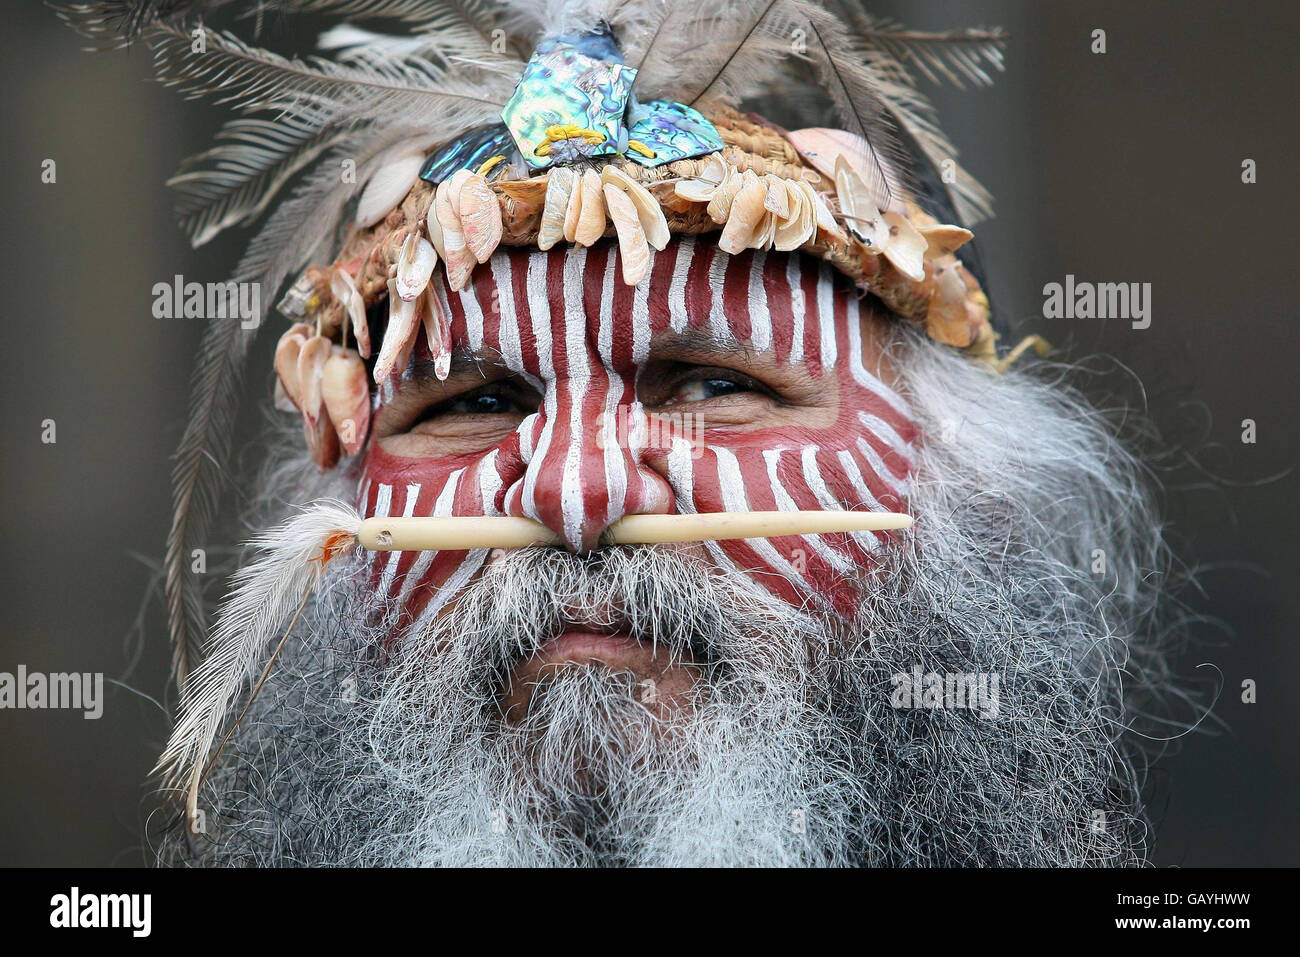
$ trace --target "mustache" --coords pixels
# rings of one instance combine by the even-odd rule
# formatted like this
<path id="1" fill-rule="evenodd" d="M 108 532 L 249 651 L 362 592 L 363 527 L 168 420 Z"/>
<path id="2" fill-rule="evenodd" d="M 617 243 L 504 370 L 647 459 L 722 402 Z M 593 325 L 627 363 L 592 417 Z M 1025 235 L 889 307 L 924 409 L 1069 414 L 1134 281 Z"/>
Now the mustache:
<path id="1" fill-rule="evenodd" d="M 798 645 L 825 634 L 825 623 L 816 611 L 796 609 L 706 558 L 669 545 L 611 546 L 583 557 L 560 548 L 532 547 L 513 551 L 490 563 L 437 618 L 402 637 L 396 665 L 418 671 L 431 658 L 477 673 L 473 683 L 483 691 L 497 687 L 517 661 L 538 653 L 546 642 L 573 628 L 623 633 L 668 654 L 670 662 L 689 658 L 715 676 L 732 668 L 742 652 L 748 658 L 759 638 L 771 642 L 773 634 L 789 636 Z M 774 667 L 790 649 L 776 647 L 768 654 Z"/>

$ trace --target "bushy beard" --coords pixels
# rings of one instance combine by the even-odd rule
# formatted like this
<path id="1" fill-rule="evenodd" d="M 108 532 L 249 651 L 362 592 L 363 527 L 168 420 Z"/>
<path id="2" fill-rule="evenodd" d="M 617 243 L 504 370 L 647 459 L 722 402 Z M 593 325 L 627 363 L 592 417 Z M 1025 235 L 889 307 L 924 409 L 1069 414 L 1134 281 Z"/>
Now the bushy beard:
<path id="1" fill-rule="evenodd" d="M 359 566 L 336 568 L 320 590 L 203 793 L 209 828 L 196 860 L 216 864 L 463 865 L 1122 865 L 1142 862 L 1146 837 L 1130 731 L 1137 698 L 1165 680 L 1154 635 L 1166 557 L 1141 470 L 1082 399 L 1063 387 L 1022 376 L 996 378 L 903 334 L 897 344 L 913 407 L 927 436 L 910 505 L 921 521 L 882 566 L 862 572 L 860 613 L 850 622 L 786 605 L 692 554 L 648 547 L 611 547 L 586 560 L 555 549 L 523 549 L 487 566 L 445 616 L 393 643 Z M 498 701 L 509 669 L 565 621 L 594 614 L 700 668 L 691 708 L 665 717 L 648 707 L 634 676 L 589 665 L 569 665 L 538 690 L 524 722 L 503 722 Z M 897 706 L 898 677 L 921 674 L 998 676 L 996 708 Z M 165 860 L 190 860 L 178 841 L 162 847 Z"/>

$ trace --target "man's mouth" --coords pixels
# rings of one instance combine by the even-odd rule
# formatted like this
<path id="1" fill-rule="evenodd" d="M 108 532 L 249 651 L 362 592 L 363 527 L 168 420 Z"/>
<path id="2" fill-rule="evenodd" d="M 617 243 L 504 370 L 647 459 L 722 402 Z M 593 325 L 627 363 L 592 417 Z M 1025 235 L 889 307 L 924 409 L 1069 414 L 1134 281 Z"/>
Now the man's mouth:
<path id="1" fill-rule="evenodd" d="M 568 668 L 591 666 L 602 668 L 612 673 L 629 673 L 635 678 L 637 699 L 657 714 L 678 709 L 687 703 L 686 699 L 700 675 L 695 655 L 689 650 L 672 651 L 664 644 L 636 638 L 628 631 L 597 630 L 576 624 L 545 640 L 534 653 L 520 660 L 511 670 L 500 706 L 507 722 L 514 723 L 524 719 L 537 690 Z"/>

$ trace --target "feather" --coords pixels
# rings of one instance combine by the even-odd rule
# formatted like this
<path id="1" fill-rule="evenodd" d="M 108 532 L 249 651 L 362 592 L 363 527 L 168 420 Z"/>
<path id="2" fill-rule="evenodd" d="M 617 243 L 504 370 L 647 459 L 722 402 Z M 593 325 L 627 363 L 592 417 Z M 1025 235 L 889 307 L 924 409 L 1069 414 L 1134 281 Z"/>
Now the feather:
<path id="1" fill-rule="evenodd" d="M 231 705 L 275 638 L 320 579 L 329 560 L 353 546 L 361 518 L 354 509 L 335 501 L 318 502 L 251 543 L 261 554 L 234 574 L 229 594 L 207 646 L 207 655 L 182 692 L 178 720 L 153 773 L 162 774 L 169 787 L 185 787 L 189 817 L 193 820 L 198 788 L 213 745 Z"/>
<path id="2" fill-rule="evenodd" d="M 201 246 L 228 227 L 249 224 L 261 215 L 288 181 L 327 150 L 347 140 L 349 134 L 333 126 L 317 131 L 301 127 L 287 116 L 278 121 L 242 117 L 226 124 L 218 135 L 219 145 L 187 159 L 168 183 L 182 195 L 177 210 L 194 247 Z M 209 162 L 213 168 L 198 168 Z"/>
<path id="3" fill-rule="evenodd" d="M 758 91 L 769 79 L 766 69 L 790 55 L 790 25 L 784 14 L 784 0 L 729 0 L 691 4 L 676 0 L 654 47 L 643 58 L 650 85 L 662 78 L 662 83 L 651 87 L 651 93 L 694 106 L 701 100 L 715 99 L 734 103 Z M 672 37 L 671 42 L 664 42 L 665 34 Z"/>
<path id="4" fill-rule="evenodd" d="M 881 97 L 872 69 L 841 20 L 818 4 L 804 0 L 790 0 L 791 19 L 806 24 L 809 33 L 808 54 L 846 130 L 863 138 L 867 145 L 871 163 L 866 173 L 866 182 L 881 209 L 889 209 L 897 197 L 906 195 L 907 158 L 894 133 L 888 109 Z"/>
<path id="5" fill-rule="evenodd" d="M 853 34 L 863 45 L 875 49 L 895 62 L 898 68 L 905 72 L 909 63 L 930 82 L 939 83 L 946 80 L 958 88 L 964 88 L 963 80 L 977 86 L 989 86 L 993 81 L 988 69 L 1000 72 L 1004 69 L 1003 50 L 1008 38 L 1001 29 L 973 29 L 938 32 L 911 31 L 892 21 L 875 17 L 865 11 L 858 0 L 836 0 L 831 5 L 837 15 L 847 23 Z"/>

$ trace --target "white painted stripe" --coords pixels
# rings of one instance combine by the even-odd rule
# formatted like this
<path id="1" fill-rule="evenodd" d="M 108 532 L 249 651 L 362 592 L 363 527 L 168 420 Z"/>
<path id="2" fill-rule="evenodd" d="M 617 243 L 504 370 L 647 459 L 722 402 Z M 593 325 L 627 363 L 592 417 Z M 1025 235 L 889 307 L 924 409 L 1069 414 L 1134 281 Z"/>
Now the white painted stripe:
<path id="1" fill-rule="evenodd" d="M 781 454 L 781 450 L 764 450 L 763 455 L 767 468 L 769 483 L 779 511 L 799 511 L 799 506 L 792 498 L 779 480 L 777 469 Z M 856 565 L 846 556 L 836 550 L 819 535 L 800 535 L 801 540 L 806 541 L 816 554 L 842 574 L 856 571 Z"/>
<path id="2" fill-rule="evenodd" d="M 418 586 L 438 553 L 432 550 L 423 550 L 419 554 L 404 578 L 399 598 L 399 606 L 405 605 L 414 589 Z M 465 469 L 461 468 L 451 474 L 436 499 L 432 512 L 434 516 L 448 516 L 452 514 L 456 490 Z M 384 587 L 383 594 L 387 594 L 388 589 Z"/>
<path id="3" fill-rule="evenodd" d="M 687 326 L 688 316 L 685 301 L 685 287 L 690 265 L 695 253 L 695 238 L 688 238 L 682 242 L 678 248 L 669 287 L 668 304 L 670 316 L 670 328 L 675 332 L 681 332 Z"/>
<path id="4" fill-rule="evenodd" d="M 732 257 L 715 248 L 713 258 L 710 263 L 708 280 L 711 294 L 709 315 L 708 319 L 710 332 L 715 338 L 721 341 L 734 338 L 729 327 L 723 300 L 725 276 Z"/>
<path id="5" fill-rule="evenodd" d="M 900 488 L 893 478 L 893 474 L 888 468 L 873 447 L 863 438 L 859 437 L 856 441 L 857 448 L 874 472 L 877 479 L 888 488 L 900 497 L 904 497 Z"/>
<path id="6" fill-rule="evenodd" d="M 484 340 L 484 318 L 481 307 L 474 292 L 473 284 L 458 293 L 464 314 L 468 337 L 471 348 L 476 351 L 482 348 Z"/>
<path id="7" fill-rule="evenodd" d="M 422 628 L 438 614 L 452 597 L 456 595 L 482 566 L 488 554 L 488 549 L 476 549 L 467 553 L 464 560 L 438 590 L 422 611 L 415 625 L 416 632 Z"/>
<path id="8" fill-rule="evenodd" d="M 648 299 L 650 283 L 648 279 L 634 287 L 632 307 L 632 324 L 633 336 L 632 359 L 636 367 L 644 364 L 649 354 L 651 335 L 651 324 L 648 308 Z"/>
<path id="9" fill-rule="evenodd" d="M 819 451 L 817 446 L 805 446 L 801 454 L 801 462 L 804 479 L 823 509 L 835 511 L 845 511 L 845 504 L 836 500 L 826 484 L 816 457 Z M 865 551 L 876 551 L 880 541 L 872 531 L 855 531 L 848 533 Z M 842 451 L 841 455 L 850 454 Z M 858 482 L 862 481 L 859 473 Z M 854 472 L 858 471 L 854 464 Z"/>
<path id="10" fill-rule="evenodd" d="M 793 321 L 793 327 L 789 363 L 799 363 L 803 361 L 805 328 L 805 305 L 802 287 L 802 271 L 805 262 L 802 256 L 791 255 L 787 264 L 787 280 L 791 293 L 791 306 Z"/>
<path id="11" fill-rule="evenodd" d="M 708 446 L 717 459 L 719 484 L 725 509 L 729 512 L 743 512 L 751 510 L 745 493 L 743 477 L 734 453 L 724 447 Z M 768 539 L 744 539 L 755 553 L 771 567 L 799 585 L 809 593 L 816 594 L 804 577 L 776 549 Z"/>
<path id="12" fill-rule="evenodd" d="M 859 299 L 850 304 L 848 328 L 851 373 L 858 384 L 878 395 L 898 413 L 910 421 L 912 417 L 910 408 L 902 396 L 865 368 L 863 360 L 863 351 L 861 330 L 864 318 L 862 300 Z"/>
<path id="13" fill-rule="evenodd" d="M 894 451 L 903 458 L 909 467 L 913 464 L 910 444 L 903 439 L 893 427 L 879 418 L 868 413 L 859 411 L 857 417 L 863 426 L 883 441 Z"/>
<path id="14" fill-rule="evenodd" d="M 384 597 L 390 592 L 403 551 L 388 551 L 385 556 L 386 560 L 379 588 L 379 594 Z M 421 485 L 414 483 L 406 485 L 405 490 L 406 496 L 403 507 L 402 515 L 409 518 L 413 516 L 421 489 Z"/>
<path id="15" fill-rule="evenodd" d="M 499 333 L 500 351 L 507 367 L 513 370 L 522 369 L 523 365 L 515 298 L 513 294 L 513 284 L 514 258 L 508 255 L 498 255 L 492 257 L 489 262 L 496 287 L 495 310 L 499 319 Z"/>
<path id="16" fill-rule="evenodd" d="M 818 276 L 816 300 L 818 315 L 817 320 L 819 324 L 821 363 L 824 370 L 836 365 L 837 357 L 836 330 L 834 312 L 834 289 L 829 266 L 824 265 L 819 269 Z"/>
<path id="17" fill-rule="evenodd" d="M 583 298 L 585 271 L 588 254 L 587 247 L 577 247 L 566 256 L 564 274 L 565 333 L 570 434 L 568 448 L 563 451 L 565 456 L 561 484 L 561 506 L 564 536 L 569 543 L 580 542 L 585 516 L 585 506 L 581 477 L 581 452 L 585 438 L 582 417 L 582 402 L 591 380 L 586 338 L 586 319 Z"/>
<path id="18" fill-rule="evenodd" d="M 754 255 L 751 266 L 748 285 L 748 305 L 751 329 L 751 345 L 756 352 L 766 352 L 771 348 L 772 338 L 771 318 L 767 306 L 767 296 L 764 281 L 765 262 L 768 254 L 763 250 L 759 250 Z"/>

